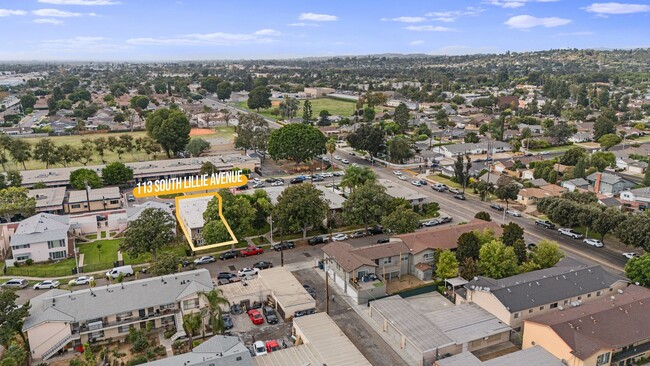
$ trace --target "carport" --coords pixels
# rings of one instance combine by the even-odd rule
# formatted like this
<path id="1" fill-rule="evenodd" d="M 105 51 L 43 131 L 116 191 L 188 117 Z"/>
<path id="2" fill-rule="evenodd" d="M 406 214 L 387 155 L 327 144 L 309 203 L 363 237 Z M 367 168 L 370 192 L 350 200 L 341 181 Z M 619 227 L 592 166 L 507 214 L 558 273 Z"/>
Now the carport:
<path id="1" fill-rule="evenodd" d="M 259 278 L 262 282 L 265 288 L 270 290 L 270 294 L 275 303 L 275 308 L 280 316 L 286 320 L 292 317 L 296 311 L 311 309 L 316 307 L 314 298 L 307 292 L 299 281 L 285 267 L 277 267 L 259 271 Z"/>

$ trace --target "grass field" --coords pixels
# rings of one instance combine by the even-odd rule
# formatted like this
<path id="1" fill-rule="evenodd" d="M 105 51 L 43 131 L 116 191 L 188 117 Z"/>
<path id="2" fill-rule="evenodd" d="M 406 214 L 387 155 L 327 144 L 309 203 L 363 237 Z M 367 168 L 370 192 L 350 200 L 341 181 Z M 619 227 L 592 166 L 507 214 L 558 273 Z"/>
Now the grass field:
<path id="1" fill-rule="evenodd" d="M 322 110 L 327 110 L 332 115 L 347 117 L 353 114 L 355 107 L 355 102 L 329 98 L 319 98 L 315 99 L 311 99 L 310 101 L 312 105 L 312 114 L 314 119 L 318 118 L 319 114 Z M 267 109 L 261 109 L 259 113 L 271 119 L 276 119 L 279 117 L 271 115 L 272 108 Z M 298 110 L 297 117 L 302 117 L 302 110 L 304 101 L 300 100 Z M 237 106 L 244 109 L 249 109 L 246 102 L 238 102 Z M 375 111 L 379 112 L 385 109 L 392 110 L 392 108 L 382 107 L 375 107 Z"/>
<path id="2" fill-rule="evenodd" d="M 112 133 L 106 133 L 90 134 L 81 136 L 77 135 L 69 136 L 60 136 L 46 137 L 58 146 L 68 144 L 74 147 L 80 147 L 82 144 L 81 140 L 87 138 L 92 140 L 100 137 L 107 138 L 111 136 L 118 138 L 124 134 L 130 134 L 134 139 L 146 136 L 146 132 L 142 131 L 136 132 Z M 204 139 L 217 138 L 232 138 L 235 128 L 222 126 L 214 130 L 214 133 L 199 136 Z M 151 160 L 151 156 L 141 152 L 134 152 L 133 154 L 129 153 L 122 154 L 121 161 L 125 163 L 131 162 Z M 31 160 L 26 163 L 27 170 L 38 169 L 45 169 L 45 164 L 35 160 Z M 108 163 L 119 161 L 118 156 L 115 152 L 106 150 L 104 156 L 104 160 Z M 89 165 L 95 165 L 102 164 L 99 155 L 95 152 Z M 14 164 L 11 160 L 7 165 L 8 169 L 24 170 L 23 166 Z M 39 142 L 42 138 L 26 138 L 23 140 L 33 145 Z M 162 152 L 155 155 L 155 159 L 167 159 L 166 154 Z M 75 167 L 84 165 L 80 163 L 73 163 L 68 166 Z M 54 167 L 59 167 L 62 165 L 57 165 Z"/>
<path id="3" fill-rule="evenodd" d="M 117 260 L 117 252 L 123 239 L 111 239 L 109 240 L 102 240 L 78 245 L 79 251 L 84 254 L 84 266 L 95 266 L 99 264 L 109 264 L 106 269 L 112 267 L 112 263 Z M 150 262 L 152 261 L 152 255 L 148 253 L 141 255 L 136 258 L 130 258 L 125 252 L 123 254 L 125 264 L 140 264 Z M 173 252 L 182 257 L 185 255 L 185 246 L 181 245 L 176 245 L 174 246 L 168 246 L 161 251 L 166 252 Z M 101 243 L 101 253 L 97 247 L 97 243 Z"/>

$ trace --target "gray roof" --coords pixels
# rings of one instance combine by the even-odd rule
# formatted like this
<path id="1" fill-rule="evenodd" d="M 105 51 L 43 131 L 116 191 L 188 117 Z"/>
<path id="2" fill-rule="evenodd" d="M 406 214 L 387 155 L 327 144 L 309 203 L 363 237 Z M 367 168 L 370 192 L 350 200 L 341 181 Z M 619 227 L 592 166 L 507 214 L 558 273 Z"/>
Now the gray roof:
<path id="1" fill-rule="evenodd" d="M 209 339 L 193 349 L 191 352 L 150 362 L 145 364 L 149 366 L 177 366 L 181 365 L 188 366 L 206 366 L 210 365 L 215 366 L 251 366 L 253 363 L 249 349 L 240 341 L 238 337 L 218 335 Z"/>
<path id="2" fill-rule="evenodd" d="M 598 265 L 593 266 L 563 267 L 558 266 L 550 268 L 526 273 L 497 280 L 480 276 L 469 282 L 465 287 L 477 291 L 486 291 L 491 293 L 512 313 L 538 306 L 552 303 L 561 300 L 608 288 L 619 281 L 627 281 L 625 278 L 611 274 Z"/>
<path id="3" fill-rule="evenodd" d="M 470 352 L 464 352 L 438 361 L 438 366 L 519 366 L 523 365 L 530 366 L 557 366 L 562 365 L 560 360 L 540 346 L 537 346 L 518 351 L 482 362 Z"/>
<path id="4" fill-rule="evenodd" d="M 65 187 L 58 187 L 54 188 L 34 189 L 28 191 L 27 196 L 36 198 L 36 210 L 49 208 L 56 209 L 63 209 L 62 205 L 65 197 L 66 189 Z"/>
<path id="5" fill-rule="evenodd" d="M 69 228 L 69 216 L 61 216 L 44 213 L 39 213 L 22 221 L 17 228 L 15 233 L 11 238 L 11 246 L 37 243 L 42 242 L 46 242 L 52 240 L 62 240 L 67 237 Z"/>
<path id="6" fill-rule="evenodd" d="M 563 187 L 565 184 L 571 184 L 577 187 L 588 186 L 589 184 L 590 183 L 586 180 L 582 178 L 575 178 L 567 181 L 563 181 L 562 183 Z"/>
<path id="7" fill-rule="evenodd" d="M 59 321 L 65 318 L 69 321 L 81 322 L 124 312 L 174 303 L 185 297 L 201 291 L 210 291 L 213 287 L 211 278 L 207 268 L 170 275 L 155 277 L 123 283 L 84 289 L 70 292 L 57 289 L 51 290 L 31 301 L 30 315 L 24 322 L 23 331 L 44 322 Z"/>
<path id="8" fill-rule="evenodd" d="M 601 181 L 601 183 L 604 183 L 612 185 L 617 183 L 619 182 L 623 182 L 632 183 L 632 182 L 619 176 L 613 174 L 605 173 L 601 173 L 595 172 L 597 173 L 593 173 L 586 177 L 586 180 L 590 182 L 594 182 L 597 180 L 597 176 L 598 174 L 602 174 Z"/>
<path id="9" fill-rule="evenodd" d="M 643 188 L 631 189 L 630 192 L 636 197 L 641 197 L 650 198 L 650 187 L 641 187 Z"/>
<path id="10" fill-rule="evenodd" d="M 463 344 L 474 340 L 509 331 L 509 327 L 487 311 L 475 304 L 467 303 L 438 310 L 433 312 L 424 314 L 430 320 L 449 337 L 457 344 Z"/>
<path id="11" fill-rule="evenodd" d="M 86 190 L 76 190 L 68 192 L 68 203 L 77 203 L 89 201 L 98 201 L 112 199 L 117 199 L 121 198 L 119 187 L 104 187 L 106 188 L 90 189 L 87 196 Z"/>
<path id="12" fill-rule="evenodd" d="M 193 197 L 189 196 L 179 201 L 177 209 L 180 216 L 190 229 L 202 228 L 205 224 L 205 221 L 203 215 L 207 208 L 208 204 L 215 196 L 207 196 Z"/>
<path id="13" fill-rule="evenodd" d="M 396 198 L 403 198 L 409 201 L 420 200 L 427 198 L 427 196 L 417 191 L 387 179 L 379 179 L 379 183 L 386 188 L 386 193 L 390 196 Z"/>
<path id="14" fill-rule="evenodd" d="M 549 183 L 545 180 L 541 178 L 537 178 L 530 181 L 530 183 L 534 186 L 538 187 L 548 185 Z"/>
<path id="15" fill-rule="evenodd" d="M 453 153 L 464 153 L 467 151 L 478 149 L 487 150 L 488 148 L 488 141 L 473 143 L 464 143 L 448 145 L 443 146 L 444 149 Z M 511 145 L 505 142 L 497 141 L 490 141 L 489 144 L 493 150 L 500 149 L 511 149 Z"/>
<path id="16" fill-rule="evenodd" d="M 126 208 L 127 217 L 129 222 L 138 219 L 143 210 L 147 208 L 153 208 L 162 210 L 171 215 L 175 220 L 175 217 L 172 212 L 170 208 L 167 204 L 155 201 L 147 201 L 140 205 Z"/>

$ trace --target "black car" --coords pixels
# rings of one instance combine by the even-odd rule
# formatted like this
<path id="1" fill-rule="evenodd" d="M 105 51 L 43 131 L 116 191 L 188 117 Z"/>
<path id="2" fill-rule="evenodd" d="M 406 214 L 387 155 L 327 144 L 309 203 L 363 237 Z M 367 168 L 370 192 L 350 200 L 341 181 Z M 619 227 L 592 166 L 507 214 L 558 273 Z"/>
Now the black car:
<path id="1" fill-rule="evenodd" d="M 555 225 L 549 221 L 547 220 L 536 220 L 535 223 L 537 225 L 546 228 L 550 229 L 554 229 L 555 227 Z"/>
<path id="2" fill-rule="evenodd" d="M 301 183 L 305 180 L 304 179 L 300 177 L 295 177 L 297 178 L 293 178 L 290 180 L 290 184 L 296 184 Z"/>
<path id="3" fill-rule="evenodd" d="M 527 249 L 532 250 L 533 250 L 538 246 L 534 243 L 530 243 L 526 245 Z"/>
<path id="4" fill-rule="evenodd" d="M 428 185 L 427 181 L 423 180 L 419 180 L 419 183 L 422 185 Z"/>
<path id="5" fill-rule="evenodd" d="M 316 298 L 316 291 L 312 286 L 308 285 L 303 285 L 303 286 L 308 293 L 314 298 Z"/>
<path id="6" fill-rule="evenodd" d="M 322 176 L 318 175 L 313 177 L 312 178 L 312 182 L 315 182 L 324 181 L 324 178 Z"/>
<path id="7" fill-rule="evenodd" d="M 252 268 L 256 268 L 261 270 L 264 269 L 272 268 L 273 266 L 273 264 L 269 262 L 263 261 L 262 261 L 255 263 Z"/>
<path id="8" fill-rule="evenodd" d="M 380 226 L 376 226 L 367 230 L 372 235 L 374 235 L 383 234 L 384 232 L 383 228 Z"/>
<path id="9" fill-rule="evenodd" d="M 324 243 L 328 242 L 328 238 L 325 236 L 315 236 L 317 237 L 310 238 L 307 242 L 311 245 L 315 245 Z"/>
<path id="10" fill-rule="evenodd" d="M 182 267 L 186 267 L 190 265 L 192 263 L 189 260 L 185 259 L 181 260 L 180 262 L 182 266 Z"/>
<path id="11" fill-rule="evenodd" d="M 229 280 L 233 278 L 237 278 L 239 277 L 235 274 L 230 272 L 221 272 L 217 275 L 217 279 L 227 279 Z"/>
<path id="12" fill-rule="evenodd" d="M 248 185 L 244 185 L 242 186 L 236 187 L 236 190 L 240 191 L 243 190 L 248 190 L 249 188 L 249 186 Z"/>
<path id="13" fill-rule="evenodd" d="M 102 215 L 96 215 L 96 220 L 99 221 L 106 221 L 107 219 L 107 217 Z"/>
<path id="14" fill-rule="evenodd" d="M 237 258 L 239 255 L 239 251 L 234 250 L 230 250 L 223 253 L 219 256 L 219 259 L 222 260 Z"/>
<path id="15" fill-rule="evenodd" d="M 269 183 L 273 183 L 277 181 L 277 179 L 275 178 L 269 178 L 265 179 L 265 182 Z"/>
<path id="16" fill-rule="evenodd" d="M 276 251 L 291 249 L 292 249 L 295 247 L 295 243 L 292 241 L 281 241 L 280 243 L 276 244 L 273 245 L 273 249 Z"/>
<path id="17" fill-rule="evenodd" d="M 377 240 L 377 244 L 379 244 L 388 243 L 389 241 L 389 239 L 387 238 L 383 238 L 385 239 L 381 239 Z"/>
<path id="18" fill-rule="evenodd" d="M 496 203 L 492 204 L 491 203 L 490 208 L 491 208 L 498 211 L 503 211 L 504 209 L 504 207 L 498 204 L 494 204 Z"/>
<path id="19" fill-rule="evenodd" d="M 458 193 L 454 195 L 454 198 L 460 200 L 466 200 L 466 199 L 463 193 Z"/>
<path id="20" fill-rule="evenodd" d="M 275 310 L 271 307 L 267 306 L 263 306 L 263 313 L 265 317 L 268 324 L 275 324 L 279 321 L 278 320 Z"/>
<path id="21" fill-rule="evenodd" d="M 234 326 L 232 320 L 228 314 L 222 314 L 222 318 L 224 326 L 225 329 L 228 330 L 233 328 Z"/>
<path id="22" fill-rule="evenodd" d="M 238 304 L 234 304 L 230 306 L 230 313 L 236 315 L 244 313 L 242 307 Z"/>

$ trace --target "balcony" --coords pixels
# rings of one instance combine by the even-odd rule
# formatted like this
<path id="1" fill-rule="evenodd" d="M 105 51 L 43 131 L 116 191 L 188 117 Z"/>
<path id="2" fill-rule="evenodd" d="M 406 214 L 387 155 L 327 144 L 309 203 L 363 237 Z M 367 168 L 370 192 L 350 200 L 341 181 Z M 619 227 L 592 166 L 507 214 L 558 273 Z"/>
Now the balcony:
<path id="1" fill-rule="evenodd" d="M 650 341 L 645 343 L 637 346 L 634 346 L 624 351 L 617 353 L 612 354 L 612 364 L 618 363 L 619 361 L 623 361 L 627 359 L 644 353 L 650 350 Z"/>
<path id="2" fill-rule="evenodd" d="M 112 328 L 129 324 L 138 323 L 144 321 L 159 319 L 176 313 L 175 309 L 162 309 L 164 310 L 157 311 L 151 314 L 147 314 L 141 318 L 137 313 L 129 317 L 120 318 L 120 320 L 108 321 L 108 319 L 104 317 L 102 326 L 98 328 L 90 329 L 88 323 L 82 324 L 79 328 L 79 332 L 83 334 L 105 329 Z"/>

